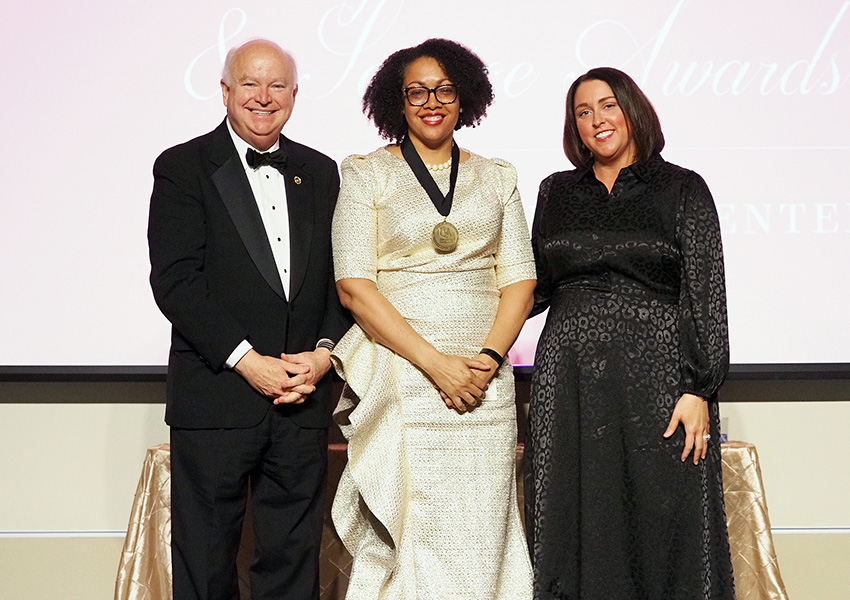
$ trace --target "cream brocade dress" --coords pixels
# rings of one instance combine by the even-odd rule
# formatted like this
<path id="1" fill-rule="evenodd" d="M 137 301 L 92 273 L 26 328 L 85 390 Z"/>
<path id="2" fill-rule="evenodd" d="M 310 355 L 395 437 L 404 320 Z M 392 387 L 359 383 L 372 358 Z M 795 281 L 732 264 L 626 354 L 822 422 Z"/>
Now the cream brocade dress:
<path id="1" fill-rule="evenodd" d="M 333 350 L 334 365 L 346 383 L 335 417 L 348 441 L 348 465 L 342 475 L 332 509 L 335 528 L 354 559 L 346 600 L 530 600 L 533 578 L 517 504 L 515 479 L 516 415 L 512 368 L 507 359 L 489 386 L 482 404 L 467 415 L 448 409 L 426 376 L 415 366 L 378 343 L 355 324 Z M 332 226 L 336 278 L 369 278 L 417 332 L 441 352 L 473 358 L 480 351 L 495 317 L 502 287 L 536 276 L 523 208 L 516 187 L 516 170 L 506 162 L 474 155 L 461 164 L 449 220 L 459 229 L 459 247 L 450 254 L 438 254 L 431 245 L 431 231 L 442 218 L 404 160 L 382 148 L 366 156 L 351 156 L 342 163 L 342 187 Z M 448 190 L 449 169 L 431 173 L 444 194 Z"/>

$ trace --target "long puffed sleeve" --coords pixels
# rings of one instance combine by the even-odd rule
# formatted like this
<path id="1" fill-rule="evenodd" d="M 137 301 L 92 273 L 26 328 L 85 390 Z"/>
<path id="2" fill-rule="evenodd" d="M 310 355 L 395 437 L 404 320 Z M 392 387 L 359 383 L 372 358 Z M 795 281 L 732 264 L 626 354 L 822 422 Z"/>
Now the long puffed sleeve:
<path id="1" fill-rule="evenodd" d="M 554 174 L 541 181 L 531 235 L 532 247 L 536 268 L 537 283 L 534 294 L 534 305 L 530 316 L 537 315 L 547 309 L 551 300 L 552 292 L 552 274 L 550 270 L 545 252 L 546 233 L 544 226 L 545 219 L 544 215 L 553 178 L 558 174 Z"/>
<path id="2" fill-rule="evenodd" d="M 688 181 L 684 183 L 677 224 L 677 232 L 682 258 L 680 297 L 680 355 L 683 393 L 691 393 L 707 399 L 713 397 L 725 378 L 729 364 L 729 349 L 725 281 L 721 233 L 715 205 L 707 185 L 699 175 L 692 173 Z"/>

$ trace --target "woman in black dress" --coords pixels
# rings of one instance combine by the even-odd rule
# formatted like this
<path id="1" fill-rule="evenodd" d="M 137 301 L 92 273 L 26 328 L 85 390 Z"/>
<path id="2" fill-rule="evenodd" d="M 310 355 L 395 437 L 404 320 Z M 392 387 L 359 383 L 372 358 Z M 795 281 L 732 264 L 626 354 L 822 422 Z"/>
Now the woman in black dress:
<path id="1" fill-rule="evenodd" d="M 576 170 L 554 173 L 541 183 L 532 236 L 538 276 L 534 314 L 550 308 L 538 346 L 531 394 L 526 465 L 527 524 L 537 599 L 604 600 L 729 600 L 735 597 L 723 501 L 717 393 L 729 367 L 724 273 L 720 229 L 712 196 L 700 175 L 662 160 L 664 138 L 652 104 L 628 75 L 612 68 L 596 68 L 575 80 L 568 93 L 563 148 Z"/>

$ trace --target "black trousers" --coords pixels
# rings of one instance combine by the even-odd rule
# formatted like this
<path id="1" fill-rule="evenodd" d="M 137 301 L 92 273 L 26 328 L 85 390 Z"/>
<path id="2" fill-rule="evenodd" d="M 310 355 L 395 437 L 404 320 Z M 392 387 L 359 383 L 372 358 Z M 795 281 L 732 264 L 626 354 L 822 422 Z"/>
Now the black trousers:
<path id="1" fill-rule="evenodd" d="M 256 552 L 250 570 L 251 600 L 313 600 L 319 597 L 318 563 L 324 514 L 327 465 L 327 429 L 308 429 L 299 427 L 271 407 L 265 418 L 255 427 L 244 429 L 171 429 L 172 559 L 174 600 L 235 600 L 239 598 L 236 560 L 250 485 Z"/>

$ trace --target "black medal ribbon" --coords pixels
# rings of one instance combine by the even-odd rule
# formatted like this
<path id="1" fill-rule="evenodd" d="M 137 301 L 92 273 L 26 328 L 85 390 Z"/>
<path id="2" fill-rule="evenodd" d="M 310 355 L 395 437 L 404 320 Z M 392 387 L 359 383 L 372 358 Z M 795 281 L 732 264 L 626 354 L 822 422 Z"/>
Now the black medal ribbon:
<path id="1" fill-rule="evenodd" d="M 457 143 L 452 140 L 450 183 L 448 193 L 444 196 L 440 190 L 408 136 L 404 136 L 400 146 L 402 154 L 417 179 L 430 198 L 436 209 L 443 217 L 447 217 L 451 210 L 454 192 L 458 176 L 460 152 Z"/>

